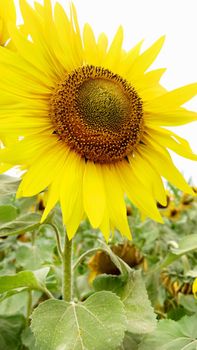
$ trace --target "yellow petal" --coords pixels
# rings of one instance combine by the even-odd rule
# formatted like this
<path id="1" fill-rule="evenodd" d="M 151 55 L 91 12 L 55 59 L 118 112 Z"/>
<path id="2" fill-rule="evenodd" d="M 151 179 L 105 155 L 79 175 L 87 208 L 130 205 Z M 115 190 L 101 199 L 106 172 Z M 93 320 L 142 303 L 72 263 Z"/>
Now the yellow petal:
<path id="1" fill-rule="evenodd" d="M 182 175 L 174 165 L 168 152 L 168 151 L 155 142 L 149 137 L 148 139 L 147 137 L 147 143 L 144 147 L 144 145 L 140 145 L 140 147 L 142 151 L 144 156 L 150 163 L 158 172 L 158 173 L 164 177 L 171 183 L 183 191 L 190 194 L 194 194 L 191 188 L 187 183 Z"/>
<path id="2" fill-rule="evenodd" d="M 121 55 L 121 51 L 123 40 L 123 28 L 120 26 L 111 44 L 109 49 L 104 63 L 106 68 L 113 70 L 115 69 L 117 72 L 117 65 L 119 64 Z"/>
<path id="3" fill-rule="evenodd" d="M 81 221 L 82 221 L 84 214 L 83 203 L 82 184 L 80 184 L 80 187 L 79 187 L 76 199 L 73 212 L 73 215 L 71 215 L 69 220 L 68 220 L 66 224 L 66 228 L 69 240 L 70 239 L 72 239 L 76 232 Z"/>
<path id="4" fill-rule="evenodd" d="M 129 72 L 133 65 L 135 61 L 139 55 L 142 44 L 144 40 L 141 40 L 138 44 L 133 47 L 129 52 L 127 52 L 123 60 L 121 70 L 121 72 L 124 76 L 125 74 L 126 79 L 129 79 Z"/>
<path id="5" fill-rule="evenodd" d="M 29 136 L 26 140 L 26 138 L 20 141 L 17 141 L 11 145 L 9 142 L 9 147 L 3 148 L 5 149 L 0 150 L 0 156 L 1 160 L 5 162 L 7 161 L 14 166 L 15 165 L 20 165 L 25 164 L 29 165 L 33 163 L 36 158 L 40 157 L 42 153 L 46 151 L 49 147 L 49 142 L 52 148 L 56 147 L 57 139 L 52 135 L 47 136 L 43 135 L 39 137 L 38 135 L 36 136 Z"/>
<path id="6" fill-rule="evenodd" d="M 121 182 L 125 192 L 133 203 L 139 208 L 141 212 L 156 221 L 163 223 L 163 221 L 159 212 L 156 206 L 156 204 L 155 200 L 153 196 L 147 189 L 143 184 L 140 179 L 141 175 L 141 171 L 137 178 L 133 172 L 131 167 L 126 161 L 124 162 L 119 163 L 116 166 L 120 179 Z"/>
<path id="7" fill-rule="evenodd" d="M 89 24 L 85 24 L 84 29 L 83 35 L 84 45 L 84 56 L 87 64 L 99 65 L 99 58 L 98 54 L 97 45 L 93 31 Z"/>
<path id="8" fill-rule="evenodd" d="M 107 36 L 103 33 L 101 33 L 98 38 L 97 47 L 99 57 L 99 61 L 101 65 L 102 64 L 106 56 L 107 49 L 108 45 L 108 40 Z"/>
<path id="9" fill-rule="evenodd" d="M 60 200 L 62 211 L 64 224 L 67 225 L 72 215 L 75 215 L 75 209 L 76 201 L 83 185 L 83 177 L 84 173 L 85 161 L 75 153 L 72 151 L 70 151 L 66 160 L 64 167 L 62 171 L 62 179 L 60 189 Z"/>
<path id="10" fill-rule="evenodd" d="M 107 209 L 109 213 L 110 222 L 111 222 L 113 226 L 117 228 L 120 232 L 123 235 L 130 239 L 131 239 L 131 234 L 128 223 L 127 219 L 126 210 L 126 206 L 124 200 L 124 194 L 121 187 L 117 173 L 116 168 L 113 166 L 101 165 L 101 169 L 103 176 L 106 194 L 107 204 Z M 106 230 L 109 234 L 109 222 L 105 222 L 105 225 L 108 225 Z M 106 237 L 108 240 L 108 236 L 106 233 Z"/>
<path id="11" fill-rule="evenodd" d="M 137 178 L 138 175 L 143 172 L 147 176 L 141 176 L 140 180 L 148 190 L 148 191 L 153 193 L 154 198 L 162 205 L 165 206 L 167 203 L 166 192 L 163 183 L 159 174 L 150 164 L 147 160 L 143 158 L 143 154 L 139 152 L 135 154 L 135 157 L 130 157 L 129 160 L 131 164 L 132 169 Z"/>
<path id="12" fill-rule="evenodd" d="M 50 185 L 59 171 L 61 171 L 62 165 L 64 161 L 65 155 L 65 147 L 60 147 L 57 143 L 55 148 L 50 145 L 47 150 L 38 157 L 31 166 L 27 172 L 24 176 L 17 193 L 17 196 L 32 196 L 40 192 Z"/>
<path id="13" fill-rule="evenodd" d="M 188 142 L 184 139 L 171 131 L 161 128 L 157 127 L 159 128 L 152 129 L 148 129 L 147 127 L 147 133 L 154 138 L 154 140 L 160 144 L 160 145 L 168 148 L 172 150 L 178 154 L 186 158 L 188 158 L 192 160 L 197 160 L 197 155 L 195 155 L 192 151 Z"/>
<path id="14" fill-rule="evenodd" d="M 189 111 L 183 108 L 180 108 L 176 110 L 172 110 L 164 112 L 161 109 L 161 112 L 150 112 L 144 111 L 144 115 L 146 122 L 147 125 L 151 127 L 158 126 L 156 125 L 163 126 L 177 126 L 186 124 L 197 120 L 197 112 Z"/>
<path id="15" fill-rule="evenodd" d="M 139 75 L 145 72 L 154 61 L 159 53 L 163 45 L 165 38 L 165 36 L 163 36 L 160 38 L 149 48 L 138 57 L 133 65 L 131 70 L 130 70 L 129 74 L 134 77 Z"/>
<path id="16" fill-rule="evenodd" d="M 192 291 L 196 299 L 197 297 L 197 278 L 196 278 L 193 283 L 192 287 Z"/>
<path id="17" fill-rule="evenodd" d="M 129 239 L 131 239 L 131 234 L 127 219 L 126 211 L 126 207 L 124 199 L 124 194 L 121 187 L 119 180 L 119 178 L 115 167 L 113 166 L 102 165 L 101 168 L 103 176 L 106 194 L 107 202 L 107 206 L 109 213 L 110 220 L 111 220 L 113 225 L 120 231 L 122 235 L 126 236 Z"/>
<path id="18" fill-rule="evenodd" d="M 99 227 L 105 238 L 107 242 L 108 242 L 110 235 L 110 227 L 109 214 L 106 206 L 104 213 L 104 216 L 103 217 L 100 225 L 99 226 Z"/>
<path id="19" fill-rule="evenodd" d="M 86 164 L 85 169 L 83 185 L 83 189 L 84 207 L 86 213 L 93 227 L 96 228 L 99 226 L 101 222 L 103 217 L 106 204 L 106 196 L 101 172 L 99 171 L 99 167 L 92 162 L 88 161 Z"/>
<path id="20" fill-rule="evenodd" d="M 1 174 L 7 171 L 11 168 L 14 166 L 11 164 L 5 163 L 1 163 L 0 161 L 0 174 Z"/>
<path id="21" fill-rule="evenodd" d="M 153 86 L 158 85 L 161 78 L 164 73 L 165 73 L 166 69 L 165 68 L 161 68 L 159 69 L 153 70 L 140 76 L 133 80 L 135 83 L 135 85 L 140 94 L 143 96 L 143 92 L 144 90 L 148 90 Z"/>
<path id="22" fill-rule="evenodd" d="M 172 111 L 181 106 L 185 103 L 192 98 L 197 95 L 197 83 L 193 83 L 193 84 L 178 88 L 147 102 L 145 107 L 146 111 L 155 112 L 167 112 L 169 113 L 170 108 Z"/>
<path id="23" fill-rule="evenodd" d="M 9 31 L 7 26 L 8 22 L 12 22 L 15 23 L 16 21 L 16 12 L 14 2 L 13 0 L 6 0 L 6 4 L 5 5 L 5 0 L 0 0 L 0 18 L 2 21 L 2 26 L 0 36 L 0 45 L 4 45 L 9 38 L 10 38 Z"/>

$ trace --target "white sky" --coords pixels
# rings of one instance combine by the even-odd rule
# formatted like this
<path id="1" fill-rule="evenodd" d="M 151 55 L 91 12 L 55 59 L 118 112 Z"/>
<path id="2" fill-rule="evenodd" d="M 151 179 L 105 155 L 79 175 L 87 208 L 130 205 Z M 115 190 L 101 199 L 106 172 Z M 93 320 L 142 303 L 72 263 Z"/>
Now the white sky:
<path id="1" fill-rule="evenodd" d="M 193 82 L 197 82 L 197 0 L 73 0 L 76 7 L 81 28 L 86 21 L 92 26 L 96 35 L 104 31 L 111 40 L 117 28 L 121 23 L 124 27 L 125 37 L 124 45 L 125 49 L 129 49 L 139 41 L 145 38 L 144 49 L 148 46 L 161 35 L 166 34 L 166 41 L 162 51 L 151 68 L 162 67 L 166 67 L 167 71 L 162 79 L 162 83 L 166 88 L 171 89 Z M 197 162 L 189 161 L 172 153 L 176 165 L 184 174 L 186 179 L 193 178 L 193 182 L 197 185 Z M 185 126 L 173 128 L 175 132 L 189 141 L 196 154 L 197 152 L 197 122 Z M 197 111 L 197 97 L 186 104 L 187 108 Z M 58 0 L 67 8 L 69 3 L 67 0 Z M 28 0 L 29 4 L 33 4 L 34 0 Z M 14 2 L 18 5 L 18 0 Z M 52 0 L 54 4 L 56 0 Z M 42 0 L 37 1 L 42 3 Z"/>

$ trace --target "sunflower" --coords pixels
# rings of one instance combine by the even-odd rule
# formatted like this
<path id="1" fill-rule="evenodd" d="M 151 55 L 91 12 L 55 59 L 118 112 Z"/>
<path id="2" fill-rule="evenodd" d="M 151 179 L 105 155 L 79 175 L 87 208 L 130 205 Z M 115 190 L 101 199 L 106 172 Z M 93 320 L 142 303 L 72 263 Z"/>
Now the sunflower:
<path id="1" fill-rule="evenodd" d="M 5 6 L 5 2 L 4 0 L 0 0 L 0 46 L 5 47 L 10 49 L 14 49 L 12 44 L 9 40 L 10 38 L 7 26 L 7 22 L 12 20 L 15 24 L 16 18 L 16 14 L 14 4 L 12 0 L 7 0 L 6 4 L 6 8 Z M 15 140 L 15 138 L 6 136 L 0 134 L 0 148 L 4 145 L 8 145 Z M 0 162 L 0 172 L 3 172 L 9 169 L 11 165 L 4 162 Z"/>
<path id="2" fill-rule="evenodd" d="M 131 244 L 130 241 L 125 241 L 124 243 L 120 243 L 116 245 L 111 245 L 110 247 L 112 251 L 132 268 L 143 268 L 144 271 L 147 270 L 147 262 L 141 253 L 134 244 Z M 88 263 L 88 267 L 90 271 L 89 277 L 88 279 L 91 284 L 96 276 L 100 274 L 120 275 L 120 272 L 111 260 L 109 256 L 106 252 L 102 251 L 98 251 L 95 255 L 92 256 Z"/>
<path id="3" fill-rule="evenodd" d="M 192 291 L 196 299 L 197 297 L 197 278 L 195 278 L 195 279 L 192 286 Z"/>
<path id="4" fill-rule="evenodd" d="M 48 201 L 42 217 L 43 222 L 58 200 L 61 205 L 63 217 L 69 238 L 73 237 L 81 220 L 87 216 L 93 228 L 100 228 L 106 238 L 110 236 L 110 231 L 116 227 L 124 236 L 131 237 L 126 214 L 125 195 L 138 207 L 143 215 L 162 223 L 156 203 L 166 206 L 166 194 L 161 178 L 162 176 L 186 193 L 194 193 L 174 165 L 166 147 L 183 156 L 195 160 L 197 156 L 193 154 L 187 141 L 163 127 L 185 124 L 197 120 L 197 114 L 180 107 L 197 93 L 197 84 L 191 84 L 169 92 L 158 83 L 166 69 L 147 70 L 156 58 L 164 42 L 164 37 L 159 38 L 151 47 L 141 53 L 142 41 L 128 52 L 122 49 L 123 39 L 123 28 L 119 27 L 110 45 L 104 32 L 96 39 L 90 26 L 86 24 L 81 34 L 75 8 L 71 3 L 69 16 L 58 2 L 53 9 L 50 0 L 45 0 L 43 6 L 36 1 L 33 9 L 25 0 L 21 0 L 20 5 L 27 37 L 14 23 L 9 23 L 9 32 L 18 53 L 0 48 L 1 89 L 0 132 L 21 138 L 13 147 L 2 149 L 0 155 L 2 161 L 8 161 L 14 165 L 21 165 L 27 169 L 18 190 L 18 196 L 33 196 L 48 187 Z"/>

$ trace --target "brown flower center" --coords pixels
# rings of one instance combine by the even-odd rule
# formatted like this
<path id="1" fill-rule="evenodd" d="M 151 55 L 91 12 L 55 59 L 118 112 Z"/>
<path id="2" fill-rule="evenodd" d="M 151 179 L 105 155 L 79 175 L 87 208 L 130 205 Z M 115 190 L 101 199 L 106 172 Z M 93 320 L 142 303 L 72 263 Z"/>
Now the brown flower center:
<path id="1" fill-rule="evenodd" d="M 73 150 L 88 160 L 100 163 L 112 163 L 123 159 L 131 153 L 140 140 L 143 130 L 143 117 L 142 102 L 134 88 L 119 76 L 104 68 L 92 66 L 84 66 L 67 75 L 63 81 L 59 83 L 51 98 L 50 105 L 50 115 L 54 128 L 54 133 Z"/>

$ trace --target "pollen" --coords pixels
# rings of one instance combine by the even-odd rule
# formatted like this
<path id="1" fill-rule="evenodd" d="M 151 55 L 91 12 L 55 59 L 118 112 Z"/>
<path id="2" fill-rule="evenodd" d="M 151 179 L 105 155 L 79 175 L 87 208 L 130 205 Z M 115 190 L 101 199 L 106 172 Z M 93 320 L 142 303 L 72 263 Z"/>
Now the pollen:
<path id="1" fill-rule="evenodd" d="M 101 67 L 89 66 L 82 66 L 64 77 L 63 81 L 58 84 L 51 97 L 50 104 L 50 116 L 54 129 L 54 133 L 73 150 L 86 159 L 99 163 L 113 163 L 121 160 L 131 154 L 139 142 L 143 132 L 143 110 L 142 101 L 133 87 L 124 79 L 120 76 L 108 70 Z"/>

